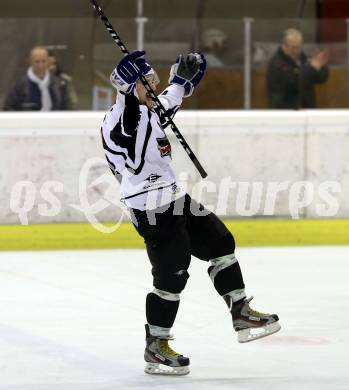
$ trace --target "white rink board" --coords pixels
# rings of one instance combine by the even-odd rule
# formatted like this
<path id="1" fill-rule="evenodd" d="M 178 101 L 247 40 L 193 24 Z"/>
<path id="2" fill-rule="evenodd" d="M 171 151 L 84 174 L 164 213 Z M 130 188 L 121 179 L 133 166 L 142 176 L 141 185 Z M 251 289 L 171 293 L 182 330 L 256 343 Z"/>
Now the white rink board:
<path id="1" fill-rule="evenodd" d="M 349 336 L 347 303 L 349 299 L 347 284 L 349 247 L 338 247 L 310 247 L 237 249 L 237 255 L 243 271 L 248 294 L 254 295 L 253 309 L 276 312 L 280 317 L 281 331 L 273 336 L 246 344 L 238 344 L 225 304 L 215 291 L 206 271 L 208 265 L 193 258 L 189 271 L 191 275 L 184 293 L 173 332 L 175 336 L 174 349 L 191 357 L 191 374 L 181 378 L 153 377 L 143 373 L 144 329 L 144 305 L 146 293 L 152 289 L 150 270 L 145 250 L 26 252 L 0 252 L 0 314 L 0 358 L 0 390 L 113 390 L 117 389 L 216 390 L 347 390 L 349 386 L 348 361 Z"/>
<path id="2" fill-rule="evenodd" d="M 269 182 L 287 182 L 289 186 L 296 182 L 308 180 L 315 189 L 314 200 L 305 210 L 304 215 L 312 218 L 318 216 L 316 209 L 321 202 L 318 191 L 319 186 L 325 181 L 336 181 L 342 186 L 342 191 L 331 195 L 337 200 L 339 206 L 336 218 L 349 218 L 349 113 L 344 110 L 329 111 L 183 111 L 178 113 L 175 122 L 210 176 L 203 183 L 209 187 L 204 190 L 202 199 L 205 204 L 217 205 L 217 191 L 209 192 L 219 188 L 223 180 L 247 184 L 251 195 L 252 183 L 262 186 L 262 202 L 253 212 L 254 216 L 264 216 L 264 198 Z M 35 194 L 34 204 L 28 215 L 30 223 L 72 222 L 86 222 L 85 214 L 71 206 L 81 204 L 79 192 L 79 175 L 84 164 L 92 158 L 97 158 L 88 174 L 87 197 L 90 205 L 104 198 L 109 205 L 98 213 L 98 219 L 102 221 L 118 218 L 120 210 L 111 203 L 118 203 L 118 185 L 104 162 L 99 130 L 104 113 L 98 112 L 73 112 L 69 113 L 0 113 L 0 163 L 3 168 L 0 177 L 0 201 L 2 205 L 0 212 L 0 224 L 20 222 L 18 216 L 10 209 L 10 198 L 16 182 L 29 180 L 33 182 Z M 173 148 L 174 164 L 179 178 L 189 178 L 187 182 L 190 193 L 200 179 L 194 167 L 169 129 L 168 131 Z M 48 204 L 41 192 L 52 181 L 61 182 L 62 192 L 59 187 L 54 194 L 61 207 L 59 212 L 44 216 L 37 207 Z M 289 190 L 279 192 L 272 215 L 279 217 L 290 217 Z M 226 217 L 247 216 L 239 213 L 237 189 L 229 192 Z M 192 195 L 198 196 L 195 188 Z"/>

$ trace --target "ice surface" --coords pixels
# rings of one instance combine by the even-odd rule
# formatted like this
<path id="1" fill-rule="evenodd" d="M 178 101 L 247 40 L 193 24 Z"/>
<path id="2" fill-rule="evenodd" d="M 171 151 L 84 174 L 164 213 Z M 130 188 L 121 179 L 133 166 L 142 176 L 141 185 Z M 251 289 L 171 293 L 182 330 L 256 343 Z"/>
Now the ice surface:
<path id="1" fill-rule="evenodd" d="M 225 304 L 216 293 L 206 272 L 207 264 L 193 258 L 187 288 L 182 294 L 182 301 L 173 332 L 176 338 L 172 345 L 174 349 L 191 357 L 191 373 L 185 377 L 156 377 L 143 374 L 144 324 L 145 320 L 144 307 L 145 294 L 152 288 L 150 270 L 145 250 L 129 250 L 33 252 L 0 252 L 0 389 L 47 390 L 180 389 L 298 390 L 349 389 L 349 285 L 349 247 L 239 248 L 237 253 L 244 275 L 248 294 L 256 296 L 251 305 L 255 309 L 279 314 L 282 329 L 278 334 L 248 344 L 238 344 Z"/>

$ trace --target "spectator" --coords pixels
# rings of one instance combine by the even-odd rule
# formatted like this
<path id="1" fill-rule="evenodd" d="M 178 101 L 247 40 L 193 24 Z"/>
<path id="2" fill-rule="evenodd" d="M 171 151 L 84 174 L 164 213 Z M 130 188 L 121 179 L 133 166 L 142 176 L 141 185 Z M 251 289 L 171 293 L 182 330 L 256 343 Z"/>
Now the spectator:
<path id="1" fill-rule="evenodd" d="M 73 80 L 72 77 L 63 71 L 54 52 L 50 50 L 48 51 L 49 57 L 49 71 L 62 80 L 67 84 L 67 92 L 69 96 L 70 101 L 73 107 L 75 107 L 78 103 L 78 97 L 75 89 L 73 84 Z"/>
<path id="2" fill-rule="evenodd" d="M 327 66 L 328 60 L 328 50 L 318 50 L 308 59 L 303 50 L 303 37 L 301 32 L 295 29 L 289 29 L 284 32 L 283 42 L 268 64 L 267 77 L 267 89 L 270 108 L 285 109 L 316 108 L 315 91 L 315 84 L 325 83 L 329 75 L 329 71 Z"/>
<path id="3" fill-rule="evenodd" d="M 48 67 L 48 52 L 45 47 L 37 46 L 30 51 L 30 66 L 24 76 L 19 79 L 14 87 L 9 93 L 6 98 L 4 106 L 4 110 L 9 111 L 39 111 L 66 110 L 71 108 L 71 104 L 67 92 L 67 83 L 54 75 L 50 74 Z"/>
<path id="4" fill-rule="evenodd" d="M 226 48 L 226 36 L 224 32 L 218 29 L 209 29 L 204 31 L 202 39 L 204 53 L 208 66 L 212 68 L 220 68 L 224 67 L 224 62 L 220 59 Z"/>

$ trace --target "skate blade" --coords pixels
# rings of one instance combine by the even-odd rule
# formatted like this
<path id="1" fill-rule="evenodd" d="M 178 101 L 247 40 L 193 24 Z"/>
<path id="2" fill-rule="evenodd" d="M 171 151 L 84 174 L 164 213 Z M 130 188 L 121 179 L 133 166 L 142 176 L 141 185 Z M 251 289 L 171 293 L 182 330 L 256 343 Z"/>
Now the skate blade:
<path id="1" fill-rule="evenodd" d="M 189 374 L 190 370 L 189 371 L 189 366 L 176 367 L 172 367 L 157 363 L 153 363 L 147 362 L 145 368 L 145 373 L 153 375 L 169 375 L 176 376 L 185 375 Z"/>
<path id="2" fill-rule="evenodd" d="M 263 327 L 255 328 L 250 328 L 238 331 L 238 342 L 240 343 L 244 343 L 256 340 L 273 334 L 277 332 L 281 329 L 279 322 L 274 322 Z"/>

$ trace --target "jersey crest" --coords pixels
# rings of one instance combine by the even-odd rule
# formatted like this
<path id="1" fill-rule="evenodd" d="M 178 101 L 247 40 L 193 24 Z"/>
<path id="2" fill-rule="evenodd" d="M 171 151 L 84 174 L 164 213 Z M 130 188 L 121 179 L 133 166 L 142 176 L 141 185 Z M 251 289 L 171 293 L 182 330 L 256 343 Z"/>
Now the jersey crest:
<path id="1" fill-rule="evenodd" d="M 160 152 L 161 157 L 163 157 L 167 156 L 171 157 L 171 146 L 167 137 L 166 136 L 161 138 L 156 138 L 158 145 L 158 149 Z"/>

